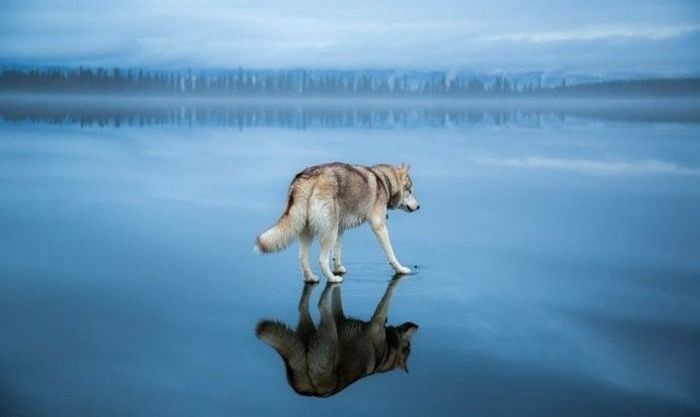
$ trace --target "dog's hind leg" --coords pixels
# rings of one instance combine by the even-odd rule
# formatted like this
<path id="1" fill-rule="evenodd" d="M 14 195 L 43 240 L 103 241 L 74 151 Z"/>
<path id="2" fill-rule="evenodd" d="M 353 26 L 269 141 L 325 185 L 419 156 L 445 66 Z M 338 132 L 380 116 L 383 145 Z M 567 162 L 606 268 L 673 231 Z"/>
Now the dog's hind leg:
<path id="1" fill-rule="evenodd" d="M 311 231 L 307 226 L 301 232 L 299 236 L 299 255 L 298 255 L 303 275 L 304 282 L 318 282 L 319 278 L 314 275 L 311 269 L 309 261 L 309 251 L 313 238 Z"/>
<path id="2" fill-rule="evenodd" d="M 342 300 L 340 290 L 341 290 L 340 286 L 336 286 L 336 287 L 332 289 L 332 293 L 331 308 L 334 318 L 337 322 L 345 319 L 345 316 L 342 305 Z"/>
<path id="3" fill-rule="evenodd" d="M 338 333 L 336 324 L 330 308 L 331 291 L 338 285 L 329 283 L 324 289 L 319 300 L 318 305 L 320 316 L 320 320 L 317 332 L 317 337 L 313 339 L 309 345 L 307 356 L 309 375 L 314 385 L 321 394 L 331 393 L 338 383 L 337 368 L 339 360 L 338 355 Z"/>
<path id="4" fill-rule="evenodd" d="M 330 283 L 342 282 L 342 276 L 334 275 L 329 266 L 329 259 L 331 250 L 335 243 L 338 233 L 339 228 L 338 219 L 338 208 L 335 202 L 331 201 L 325 201 L 319 197 L 318 201 L 313 202 L 310 208 L 309 220 L 311 229 L 318 238 L 320 243 L 319 265 L 322 273 Z"/>
<path id="5" fill-rule="evenodd" d="M 302 340 L 308 340 L 315 333 L 316 329 L 309 311 L 309 300 L 314 284 L 312 283 L 306 283 L 303 288 L 298 307 L 299 318 L 296 331 Z"/>
<path id="6" fill-rule="evenodd" d="M 320 248 L 319 263 L 322 273 L 327 279 L 329 283 L 338 283 L 343 281 L 342 276 L 334 275 L 329 266 L 329 259 L 331 248 L 335 243 L 337 235 L 337 226 L 319 236 L 320 240 Z"/>
<path id="7" fill-rule="evenodd" d="M 332 262 L 333 260 L 333 273 L 341 275 L 346 272 L 346 268 L 342 264 L 342 249 L 341 245 L 342 237 L 342 231 L 339 231 L 333 249 Z"/>

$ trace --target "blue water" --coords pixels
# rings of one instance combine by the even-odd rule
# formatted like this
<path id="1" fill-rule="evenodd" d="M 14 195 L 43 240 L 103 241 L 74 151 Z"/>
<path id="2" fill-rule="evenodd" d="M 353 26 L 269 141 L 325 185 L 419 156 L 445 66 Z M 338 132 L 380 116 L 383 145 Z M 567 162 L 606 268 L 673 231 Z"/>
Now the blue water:
<path id="1" fill-rule="evenodd" d="M 156 123 L 114 122 L 115 118 L 56 112 L 51 116 L 9 117 L 6 106 L 0 136 L 0 416 L 44 416 L 433 415 L 611 415 L 698 415 L 700 406 L 700 128 L 695 117 L 677 119 L 523 112 L 503 119 L 489 111 L 476 118 L 439 115 L 398 119 L 392 114 L 347 120 L 347 111 L 296 122 L 294 114 L 260 120 L 256 111 L 240 118 L 252 123 L 226 123 L 227 117 L 178 124 L 185 111 Z M 295 245 L 280 254 L 260 257 L 251 250 L 256 236 L 274 222 L 283 209 L 288 182 L 303 167 L 336 160 L 362 164 L 409 162 L 421 210 L 415 213 L 391 212 L 388 223 L 396 255 L 415 272 L 399 282 L 389 313 L 389 324 L 417 322 L 407 374 L 397 371 L 370 376 L 327 399 L 300 397 L 287 384 L 283 364 L 275 352 L 254 336 L 255 322 L 266 317 L 295 324 L 302 286 Z M 344 256 L 348 272 L 342 285 L 343 306 L 347 314 L 368 320 L 392 275 L 368 226 L 345 233 Z M 313 290 L 312 315 L 321 290 L 322 283 Z"/>

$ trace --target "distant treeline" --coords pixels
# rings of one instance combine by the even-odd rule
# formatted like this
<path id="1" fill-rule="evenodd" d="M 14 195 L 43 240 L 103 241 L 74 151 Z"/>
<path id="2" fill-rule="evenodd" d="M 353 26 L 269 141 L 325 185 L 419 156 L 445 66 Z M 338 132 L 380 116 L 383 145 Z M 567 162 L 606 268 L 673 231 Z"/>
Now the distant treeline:
<path id="1" fill-rule="evenodd" d="M 241 68 L 234 70 L 165 70 L 106 68 L 55 68 L 5 68 L 0 71 L 0 92 L 71 93 L 93 93 L 224 96 L 404 96 L 427 97 L 493 96 L 522 96 L 555 95 L 571 96 L 594 95 L 653 96 L 700 96 L 700 79 L 659 79 L 616 81 L 570 85 L 563 78 L 559 87 L 543 86 L 541 77 L 526 79 L 511 78 L 501 75 L 485 77 L 468 76 L 442 71 L 419 72 L 373 71 L 303 70 L 246 70 Z"/>

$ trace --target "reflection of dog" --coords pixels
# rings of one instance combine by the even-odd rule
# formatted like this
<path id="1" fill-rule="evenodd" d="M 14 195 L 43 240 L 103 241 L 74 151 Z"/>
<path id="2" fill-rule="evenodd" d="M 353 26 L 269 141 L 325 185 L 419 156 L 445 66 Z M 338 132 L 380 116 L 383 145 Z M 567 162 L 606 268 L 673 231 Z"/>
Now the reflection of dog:
<path id="1" fill-rule="evenodd" d="M 308 168 L 296 175 L 289 188 L 287 204 L 284 212 L 277 223 L 257 238 L 256 249 L 261 252 L 272 252 L 282 250 L 296 238 L 300 238 L 299 257 L 305 281 L 310 282 L 318 281 L 311 271 L 308 258 L 309 247 L 314 236 L 318 234 L 320 241 L 320 269 L 329 282 L 341 282 L 343 277 L 333 274 L 329 266 L 329 252 L 333 248 L 333 271 L 337 274 L 345 273 L 341 260 L 341 240 L 343 231 L 369 221 L 393 269 L 400 274 L 408 274 L 410 270 L 399 263 L 394 254 L 386 226 L 386 210 L 398 208 L 411 212 L 419 209 L 419 204 L 412 195 L 413 188 L 407 166 L 378 165 L 369 167 L 339 163 L 332 163 Z"/>
<path id="2" fill-rule="evenodd" d="M 277 351 L 283 359 L 289 384 L 300 395 L 327 397 L 335 394 L 363 377 L 400 368 L 408 372 L 407 361 L 410 351 L 410 338 L 419 326 L 408 321 L 397 327 L 385 326 L 390 300 L 399 279 L 394 279 L 390 283 L 370 322 L 345 317 L 343 312 L 339 284 L 328 284 L 319 299 L 320 321 L 317 329 L 310 316 L 308 306 L 312 285 L 305 284 L 299 304 L 299 322 L 295 332 L 280 322 L 267 320 L 259 321 L 255 329 L 258 337 Z M 329 309 L 328 297 L 332 290 L 332 305 Z"/>

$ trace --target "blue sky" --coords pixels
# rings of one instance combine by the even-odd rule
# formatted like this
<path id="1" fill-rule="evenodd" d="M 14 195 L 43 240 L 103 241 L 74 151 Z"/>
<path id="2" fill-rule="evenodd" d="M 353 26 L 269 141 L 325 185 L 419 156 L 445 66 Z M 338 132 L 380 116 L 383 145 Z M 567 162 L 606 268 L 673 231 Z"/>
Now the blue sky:
<path id="1" fill-rule="evenodd" d="M 439 68 L 487 71 L 560 70 L 596 73 L 615 71 L 633 71 L 683 74 L 700 70 L 700 1 L 646 0 L 527 1 L 497 0 L 467 2 L 447 0 L 420 1 L 410 0 L 387 2 L 360 0 L 335 4 L 330 1 L 305 0 L 281 2 L 269 1 L 172 0 L 92 0 L 5 0 L 0 3 L 0 62 L 7 64 L 90 65 L 115 65 L 167 67 L 252 67 L 278 68 L 301 67 L 339 68 Z"/>

